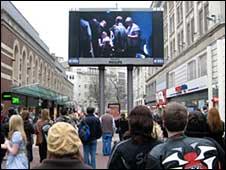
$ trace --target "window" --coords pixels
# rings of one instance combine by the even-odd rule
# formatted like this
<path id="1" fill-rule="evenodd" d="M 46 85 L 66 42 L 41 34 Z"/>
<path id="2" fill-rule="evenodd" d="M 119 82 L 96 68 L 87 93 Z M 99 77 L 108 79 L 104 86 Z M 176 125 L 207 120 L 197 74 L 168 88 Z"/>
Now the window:
<path id="1" fill-rule="evenodd" d="M 169 22 L 170 26 L 170 34 L 172 34 L 173 33 L 175 28 L 174 25 L 174 13 L 170 18 L 170 24 Z"/>
<path id="2" fill-rule="evenodd" d="M 194 60 L 188 63 L 187 72 L 188 76 L 187 74 L 188 79 L 189 80 L 187 81 L 192 80 L 196 78 L 196 61 Z"/>
<path id="3" fill-rule="evenodd" d="M 170 1 L 168 2 L 169 4 L 169 10 L 171 10 L 174 6 L 174 1 Z"/>
<path id="4" fill-rule="evenodd" d="M 170 58 L 173 58 L 173 42 L 171 40 L 170 45 Z"/>
<path id="5" fill-rule="evenodd" d="M 175 72 L 171 72 L 173 73 L 168 74 L 168 88 L 170 88 L 175 86 Z"/>
<path id="6" fill-rule="evenodd" d="M 199 13 L 199 29 L 200 37 L 203 33 L 203 21 L 204 23 L 203 18 L 203 10 L 200 10 Z"/>
<path id="7" fill-rule="evenodd" d="M 175 39 L 173 39 L 172 45 L 172 49 L 173 53 L 172 57 L 176 57 L 174 56 L 176 51 L 175 46 Z"/>
<path id="8" fill-rule="evenodd" d="M 204 23 L 204 31 L 207 32 L 208 30 L 208 22 L 207 18 L 209 15 L 209 5 L 207 5 L 209 4 L 205 5 L 204 10 L 204 16 L 205 14 Z"/>
<path id="9" fill-rule="evenodd" d="M 168 39 L 168 25 L 167 23 L 164 27 L 164 41 L 165 43 Z"/>
<path id="10" fill-rule="evenodd" d="M 182 3 L 180 3 L 180 4 L 177 8 L 177 24 L 181 23 L 183 20 L 183 12 Z"/>
<path id="11" fill-rule="evenodd" d="M 191 21 L 191 42 L 194 42 L 194 37 L 195 33 L 194 28 L 195 30 L 194 25 L 194 18 L 192 18 Z"/>
<path id="12" fill-rule="evenodd" d="M 167 1 L 165 1 L 164 6 L 163 5 L 164 11 L 163 10 L 164 19 L 167 15 Z"/>
<path id="13" fill-rule="evenodd" d="M 186 0 L 185 5 L 186 15 L 193 7 L 193 1 L 187 1 Z"/>
<path id="14" fill-rule="evenodd" d="M 190 27 L 190 22 L 188 22 L 187 25 L 187 43 L 189 46 L 191 42 L 190 41 L 191 37 L 190 36 L 191 32 Z"/>
<path id="15" fill-rule="evenodd" d="M 167 45 L 164 49 L 164 55 L 167 60 L 168 60 L 168 47 Z"/>
<path id="16" fill-rule="evenodd" d="M 198 69 L 199 77 L 201 77 L 207 75 L 207 57 L 205 53 L 204 55 L 200 56 L 199 59 Z"/>

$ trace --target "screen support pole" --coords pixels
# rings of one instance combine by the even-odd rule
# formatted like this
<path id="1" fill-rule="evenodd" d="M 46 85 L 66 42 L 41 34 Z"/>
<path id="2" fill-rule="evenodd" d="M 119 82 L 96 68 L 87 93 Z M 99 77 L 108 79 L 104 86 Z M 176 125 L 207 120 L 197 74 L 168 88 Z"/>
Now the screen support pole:
<path id="1" fill-rule="evenodd" d="M 127 100 L 127 106 L 128 114 L 129 116 L 130 112 L 133 108 L 133 66 L 128 66 L 127 69 L 127 97 L 128 95 Z"/>
<path id="2" fill-rule="evenodd" d="M 105 78 L 104 80 L 105 76 L 105 67 L 103 66 L 99 66 L 99 102 L 100 100 L 99 105 L 99 111 L 100 115 L 103 115 L 105 112 L 105 107 L 104 92 L 104 88 L 105 84 L 104 82 Z"/>

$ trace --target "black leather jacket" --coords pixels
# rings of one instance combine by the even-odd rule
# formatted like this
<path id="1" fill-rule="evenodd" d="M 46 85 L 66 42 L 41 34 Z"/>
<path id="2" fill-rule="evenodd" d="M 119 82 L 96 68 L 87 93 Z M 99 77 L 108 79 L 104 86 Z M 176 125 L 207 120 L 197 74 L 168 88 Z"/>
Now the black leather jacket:
<path id="1" fill-rule="evenodd" d="M 193 138 L 182 135 L 180 136 L 169 138 L 166 142 L 155 147 L 152 150 L 148 155 L 148 161 L 147 159 L 146 169 L 225 169 L 225 153 L 221 146 L 217 142 L 212 139 L 210 140 L 203 138 Z M 219 163 L 220 162 L 220 167 L 219 168 Z"/>
<path id="2" fill-rule="evenodd" d="M 108 163 L 108 169 L 144 169 L 145 167 L 146 162 L 148 153 L 152 148 L 158 144 L 162 143 L 153 139 L 151 139 L 148 141 L 144 143 L 140 144 L 135 144 L 131 138 L 128 139 L 123 141 L 122 141 L 115 145 L 115 147 L 113 148 L 111 156 Z"/>

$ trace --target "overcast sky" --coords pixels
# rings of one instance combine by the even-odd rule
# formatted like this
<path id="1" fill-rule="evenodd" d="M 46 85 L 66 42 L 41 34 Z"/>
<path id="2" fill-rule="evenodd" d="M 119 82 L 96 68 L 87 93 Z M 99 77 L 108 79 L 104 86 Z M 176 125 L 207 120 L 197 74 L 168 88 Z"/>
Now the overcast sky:
<path id="1" fill-rule="evenodd" d="M 115 8 L 117 3 L 119 8 L 149 8 L 151 4 L 151 1 L 134 1 L 130 2 L 126 1 L 76 1 L 55 1 L 57 2 L 49 1 L 11 1 L 16 7 L 24 16 L 26 18 L 39 34 L 41 39 L 46 43 L 50 50 L 50 53 L 54 53 L 58 56 L 64 57 L 66 61 L 68 58 L 68 22 L 69 10 L 73 8 Z"/>

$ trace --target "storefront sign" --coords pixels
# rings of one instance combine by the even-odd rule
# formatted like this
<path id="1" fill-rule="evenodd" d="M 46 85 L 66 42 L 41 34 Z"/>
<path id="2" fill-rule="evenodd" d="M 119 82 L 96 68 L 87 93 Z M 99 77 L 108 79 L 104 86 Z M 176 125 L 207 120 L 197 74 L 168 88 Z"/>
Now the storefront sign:
<path id="1" fill-rule="evenodd" d="M 10 100 L 11 102 L 12 96 L 11 92 L 4 92 L 2 95 L 2 100 L 5 101 Z"/>
<path id="2" fill-rule="evenodd" d="M 173 97 L 185 94 L 190 93 L 197 91 L 199 91 L 207 88 L 207 76 L 203 76 L 205 77 L 201 77 L 197 79 L 187 82 L 181 85 L 179 85 L 173 88 L 167 89 L 166 94 L 166 98 Z"/>

